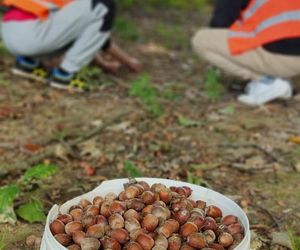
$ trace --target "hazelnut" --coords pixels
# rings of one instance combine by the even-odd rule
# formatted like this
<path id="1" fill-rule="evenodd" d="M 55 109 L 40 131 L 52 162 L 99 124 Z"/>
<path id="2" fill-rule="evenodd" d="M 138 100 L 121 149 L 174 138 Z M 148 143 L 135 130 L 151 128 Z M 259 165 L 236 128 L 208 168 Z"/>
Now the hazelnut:
<path id="1" fill-rule="evenodd" d="M 146 191 L 150 190 L 150 186 L 147 182 L 143 181 L 138 181 L 138 184 L 142 186 L 143 186 L 144 190 Z"/>
<path id="2" fill-rule="evenodd" d="M 163 189 L 159 191 L 159 195 L 161 202 L 162 200 L 165 204 L 169 204 L 172 198 L 172 196 L 170 190 L 166 188 L 167 189 Z"/>
<path id="3" fill-rule="evenodd" d="M 147 230 L 143 228 L 139 228 L 132 230 L 130 233 L 130 239 L 132 240 L 136 240 L 136 238 L 137 238 L 139 234 L 143 233 L 147 233 Z"/>
<path id="4" fill-rule="evenodd" d="M 110 192 L 106 194 L 104 198 L 105 201 L 111 202 L 117 199 L 118 197 L 118 195 L 114 194 L 116 193 Z"/>
<path id="5" fill-rule="evenodd" d="M 206 206 L 206 202 L 201 200 L 197 200 L 196 202 L 197 206 L 196 207 L 201 209 L 204 210 L 205 210 Z"/>
<path id="6" fill-rule="evenodd" d="M 190 213 L 188 209 L 184 208 L 181 208 L 181 209 L 175 212 L 174 213 L 174 218 L 181 224 L 183 224 L 187 222 L 190 217 Z"/>
<path id="7" fill-rule="evenodd" d="M 85 232 L 81 231 L 75 231 L 72 235 L 73 242 L 76 244 L 80 245 L 81 241 L 85 238 Z"/>
<path id="8" fill-rule="evenodd" d="M 201 249 L 205 247 L 206 245 L 206 241 L 204 235 L 200 233 L 192 233 L 194 234 L 190 234 L 187 238 L 187 243 L 188 245 L 197 249 Z"/>
<path id="9" fill-rule="evenodd" d="M 73 244 L 69 246 L 66 248 L 69 250 L 81 250 L 81 247 L 80 246 L 76 244 Z"/>
<path id="10" fill-rule="evenodd" d="M 129 239 L 129 237 L 128 233 L 125 229 L 121 228 L 123 229 L 116 229 L 111 232 L 111 237 L 116 240 L 121 244 L 122 244 L 126 243 Z"/>
<path id="11" fill-rule="evenodd" d="M 102 203 L 104 202 L 104 198 L 101 196 L 96 196 L 93 200 L 93 205 L 95 205 L 99 207 L 101 207 Z"/>
<path id="12" fill-rule="evenodd" d="M 156 236 L 155 239 L 155 246 L 159 246 L 165 249 L 167 249 L 169 242 L 168 244 L 168 239 L 162 234 L 160 234 Z"/>
<path id="13" fill-rule="evenodd" d="M 130 219 L 126 219 L 125 224 L 125 228 L 129 233 L 134 230 L 136 229 L 140 229 L 141 227 L 141 226 L 138 220 L 134 218 L 128 218 Z"/>
<path id="14" fill-rule="evenodd" d="M 214 231 L 210 230 L 206 230 L 206 232 L 205 230 L 203 234 L 205 238 L 205 239 L 208 244 L 213 243 L 214 243 L 216 239 L 216 235 L 215 235 Z"/>
<path id="15" fill-rule="evenodd" d="M 216 250 L 224 250 L 224 247 L 221 245 L 216 243 L 215 243 L 208 244 L 209 247 Z"/>
<path id="16" fill-rule="evenodd" d="M 173 219 L 169 219 L 162 224 L 158 230 L 158 233 L 162 234 L 167 238 L 168 238 L 174 233 L 178 232 L 180 226 L 178 221 L 177 221 Z"/>
<path id="17" fill-rule="evenodd" d="M 232 224 L 227 227 L 227 229 L 228 233 L 229 233 L 233 236 L 237 234 L 243 234 L 244 230 L 242 226 L 238 223 L 234 223 L 236 224 Z"/>
<path id="18" fill-rule="evenodd" d="M 180 250 L 194 250 L 196 249 L 192 247 L 185 243 L 181 246 Z"/>
<path id="19" fill-rule="evenodd" d="M 185 197 L 189 197 L 187 195 L 187 191 L 182 187 L 178 187 L 176 190 L 176 191 L 179 195 Z"/>
<path id="20" fill-rule="evenodd" d="M 142 246 L 136 242 L 130 242 L 125 249 L 128 250 L 143 250 Z"/>
<path id="21" fill-rule="evenodd" d="M 95 216 L 99 215 L 99 210 L 100 210 L 98 206 L 94 205 L 88 205 L 90 206 L 86 207 L 85 214 L 87 215 L 91 215 Z"/>
<path id="22" fill-rule="evenodd" d="M 106 201 L 104 201 L 101 206 L 100 210 L 100 214 L 107 218 L 111 216 L 110 206 L 110 202 Z"/>
<path id="23" fill-rule="evenodd" d="M 125 195 L 126 199 L 130 199 L 137 198 L 139 194 L 139 190 L 136 186 L 132 185 L 128 187 L 125 190 Z"/>
<path id="24" fill-rule="evenodd" d="M 74 221 L 80 221 L 82 219 L 83 215 L 83 210 L 80 208 L 75 208 L 70 211 L 70 215 L 71 215 Z"/>
<path id="25" fill-rule="evenodd" d="M 141 195 L 145 190 L 143 186 L 137 183 L 138 184 L 134 184 L 134 186 L 138 188 L 139 192 L 139 195 Z"/>
<path id="26" fill-rule="evenodd" d="M 222 210 L 216 206 L 212 205 L 211 205 L 207 207 L 206 210 L 206 214 L 208 217 L 217 218 L 222 217 Z"/>
<path id="27" fill-rule="evenodd" d="M 124 201 L 127 200 L 125 191 L 121 191 L 118 197 L 118 198 L 120 201 Z"/>
<path id="28" fill-rule="evenodd" d="M 154 208 L 154 206 L 152 205 L 147 205 L 142 211 L 142 216 L 146 216 L 147 214 L 152 213 L 152 212 Z"/>
<path id="29" fill-rule="evenodd" d="M 105 237 L 102 242 L 103 242 L 103 245 L 104 249 L 117 250 L 121 250 L 121 246 L 119 242 L 115 239 L 107 237 Z"/>
<path id="30" fill-rule="evenodd" d="M 205 211 L 202 209 L 198 208 L 194 208 L 193 210 L 192 208 L 191 215 L 191 216 L 195 216 L 194 215 L 200 216 L 204 218 L 205 216 Z"/>
<path id="31" fill-rule="evenodd" d="M 69 212 L 69 213 L 74 209 L 78 208 L 82 210 L 83 210 L 82 206 L 78 205 L 74 205 L 70 207 Z"/>
<path id="32" fill-rule="evenodd" d="M 179 235 L 175 234 L 173 234 L 168 240 L 168 250 L 180 250 L 182 242 L 181 237 Z"/>
<path id="33" fill-rule="evenodd" d="M 211 230 L 216 231 L 218 227 L 216 221 L 211 217 L 206 217 L 204 220 L 204 224 L 202 228 L 204 230 Z"/>
<path id="34" fill-rule="evenodd" d="M 113 229 L 123 228 L 125 224 L 123 223 L 125 223 L 124 219 L 121 214 L 116 213 L 116 214 L 111 215 L 108 220 L 110 227 Z"/>
<path id="35" fill-rule="evenodd" d="M 187 186 L 186 186 L 181 187 L 185 190 L 186 196 L 187 197 L 191 196 L 192 193 L 192 189 L 191 188 Z"/>
<path id="36" fill-rule="evenodd" d="M 195 201 L 191 199 L 187 199 L 189 203 L 190 202 L 192 204 L 193 208 L 197 208 L 197 204 L 196 201 Z"/>
<path id="37" fill-rule="evenodd" d="M 104 236 L 105 235 L 105 231 L 106 227 L 100 224 L 97 224 L 93 225 L 87 228 L 86 233 L 87 237 L 97 238 L 98 239 Z"/>
<path id="38" fill-rule="evenodd" d="M 65 234 L 57 234 L 54 236 L 57 241 L 62 245 L 64 246 L 68 246 L 71 242 L 71 237 L 69 235 Z"/>
<path id="39" fill-rule="evenodd" d="M 180 235 L 184 238 L 185 238 L 192 234 L 197 232 L 198 231 L 198 227 L 193 223 L 192 222 L 188 222 L 186 223 L 181 227 L 180 231 Z"/>
<path id="40" fill-rule="evenodd" d="M 81 201 L 80 199 L 79 205 L 84 209 L 88 206 L 92 204 L 91 202 L 86 199 L 82 199 Z"/>
<path id="41" fill-rule="evenodd" d="M 146 191 L 142 193 L 141 198 L 144 204 L 149 205 L 154 203 L 155 199 L 154 193 L 150 191 Z"/>
<path id="42" fill-rule="evenodd" d="M 148 250 L 152 249 L 153 245 L 154 247 L 154 242 L 153 238 L 146 234 L 142 233 L 140 234 L 139 234 L 136 240 L 142 247 L 143 249 Z"/>
<path id="43" fill-rule="evenodd" d="M 68 235 L 72 235 L 73 233 L 77 231 L 81 231 L 83 230 L 83 226 L 81 222 L 77 221 L 71 221 L 73 222 L 69 222 L 65 227 L 65 230 Z"/>
<path id="44" fill-rule="evenodd" d="M 173 186 L 169 187 L 169 188 L 172 192 L 176 192 L 177 194 L 176 190 L 177 192 L 177 187 Z"/>
<path id="45" fill-rule="evenodd" d="M 233 239 L 232 235 L 228 233 L 224 232 L 220 234 L 218 238 L 218 243 L 224 247 L 228 247 L 232 245 L 234 240 Z"/>
<path id="46" fill-rule="evenodd" d="M 164 184 L 158 183 L 156 183 L 152 185 L 150 189 L 153 193 L 158 193 L 162 190 L 165 190 L 167 188 Z"/>
<path id="47" fill-rule="evenodd" d="M 96 218 L 96 224 L 101 224 L 105 226 L 108 225 L 108 221 L 107 221 L 106 217 L 105 217 L 102 215 L 97 215 Z"/>
<path id="48" fill-rule="evenodd" d="M 232 224 L 234 224 L 238 223 L 238 218 L 236 216 L 232 215 L 228 215 L 224 217 L 223 217 L 221 221 L 222 224 L 228 226 Z"/>
<path id="49" fill-rule="evenodd" d="M 170 210 L 167 208 L 160 206 L 156 206 L 158 207 L 154 207 L 152 211 L 152 214 L 158 218 L 159 219 L 163 221 L 164 221 L 170 218 L 171 214 Z"/>
<path id="50" fill-rule="evenodd" d="M 202 226 L 203 227 L 205 219 L 201 216 L 197 215 L 195 215 L 191 216 L 188 220 L 189 222 L 193 222 L 198 228 L 198 230 L 201 230 Z"/>
<path id="51" fill-rule="evenodd" d="M 65 224 L 66 224 L 72 221 L 73 219 L 71 215 L 69 214 L 63 214 L 59 216 L 58 216 L 57 220 L 59 220 L 63 222 Z"/>
<path id="52" fill-rule="evenodd" d="M 145 205 L 141 199 L 140 199 L 134 198 L 136 199 L 126 200 L 126 205 L 128 209 L 133 209 L 137 211 L 142 211 L 145 206 Z"/>
<path id="53" fill-rule="evenodd" d="M 81 242 L 80 247 L 81 245 L 81 250 L 98 250 L 100 247 L 101 246 L 100 241 L 95 238 L 84 238 Z"/>
<path id="54" fill-rule="evenodd" d="M 151 214 L 147 214 L 149 215 L 146 215 L 142 221 L 141 226 L 147 230 L 147 231 L 152 232 L 156 229 L 159 223 L 159 221 L 157 217 Z"/>
<path id="55" fill-rule="evenodd" d="M 110 206 L 110 210 L 111 214 L 118 213 L 122 215 L 122 213 L 123 215 L 126 209 L 126 206 L 124 202 L 118 201 L 116 200 L 112 202 Z"/>
<path id="56" fill-rule="evenodd" d="M 136 210 L 132 209 L 130 209 L 126 211 L 123 216 L 125 220 L 130 218 L 134 218 L 138 220 L 139 222 L 141 218 L 140 213 L 139 214 Z"/>
<path id="57" fill-rule="evenodd" d="M 84 228 L 87 228 L 97 223 L 97 218 L 93 215 L 87 215 L 85 216 L 84 216 L 82 220 L 82 224 Z"/>
<path id="58" fill-rule="evenodd" d="M 57 219 L 55 220 L 51 223 L 49 227 L 50 227 L 50 231 L 51 231 L 53 235 L 60 234 L 66 233 L 65 232 L 65 226 L 63 222 Z"/>

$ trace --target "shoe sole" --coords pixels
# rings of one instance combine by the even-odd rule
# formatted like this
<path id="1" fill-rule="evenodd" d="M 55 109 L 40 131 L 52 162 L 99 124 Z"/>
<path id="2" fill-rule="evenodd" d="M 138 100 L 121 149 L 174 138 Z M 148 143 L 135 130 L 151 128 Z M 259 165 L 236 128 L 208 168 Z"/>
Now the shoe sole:
<path id="1" fill-rule="evenodd" d="M 46 85 L 47 81 L 47 80 L 42 78 L 29 73 L 27 73 L 18 69 L 14 68 L 12 70 L 11 68 L 11 73 L 16 76 L 30 80 L 37 81 L 35 82 L 45 83 Z"/>
<path id="2" fill-rule="evenodd" d="M 58 83 L 54 82 L 50 82 L 49 84 L 51 88 L 52 87 L 60 90 L 71 91 L 69 92 L 83 93 L 86 91 L 74 88 L 70 88 L 69 86 L 62 85 Z"/>

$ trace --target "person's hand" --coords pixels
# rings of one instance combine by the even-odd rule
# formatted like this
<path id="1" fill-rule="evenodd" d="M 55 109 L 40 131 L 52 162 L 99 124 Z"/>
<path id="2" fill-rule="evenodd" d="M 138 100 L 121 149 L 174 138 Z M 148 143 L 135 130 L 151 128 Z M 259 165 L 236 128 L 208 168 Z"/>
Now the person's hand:
<path id="1" fill-rule="evenodd" d="M 129 69 L 137 73 L 141 71 L 142 69 L 142 64 L 137 58 L 131 57 L 129 59 L 128 57 L 127 63 L 126 63 Z"/>

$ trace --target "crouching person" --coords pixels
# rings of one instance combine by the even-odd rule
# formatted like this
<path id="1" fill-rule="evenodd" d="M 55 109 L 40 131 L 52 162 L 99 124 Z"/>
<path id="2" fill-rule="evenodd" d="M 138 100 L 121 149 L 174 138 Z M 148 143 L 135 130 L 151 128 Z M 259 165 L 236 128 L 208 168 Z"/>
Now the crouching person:
<path id="1" fill-rule="evenodd" d="M 289 99 L 292 95 L 292 89 L 289 79 L 300 74 L 300 2 L 292 0 L 279 1 L 277 0 L 218 0 L 214 14 L 211 23 L 211 28 L 203 29 L 197 32 L 192 41 L 193 47 L 195 51 L 200 57 L 230 74 L 250 81 L 245 90 L 245 94 L 239 96 L 238 100 L 243 103 L 250 105 L 261 105 L 276 99 Z"/>
<path id="2" fill-rule="evenodd" d="M 111 40 L 111 31 L 116 10 L 116 4 L 114 0 L 4 0 L 3 3 L 8 9 L 3 17 L 2 30 L 3 41 L 10 52 L 16 55 L 16 63 L 13 73 L 28 78 L 42 80 L 49 79 L 50 86 L 62 89 L 67 89 L 72 88 L 78 90 L 82 90 L 86 89 L 86 84 L 82 79 L 78 79 L 77 72 L 95 59 L 104 68 L 112 71 L 116 71 L 121 63 L 125 64 L 134 71 L 138 71 L 141 66 L 140 62 L 123 51 L 114 43 Z M 38 58 L 44 57 L 52 54 L 63 49 L 65 53 L 59 67 L 53 68 L 52 72 L 48 73 Z M 101 49 L 119 61 L 117 62 L 108 62 L 101 58 L 99 53 Z"/>

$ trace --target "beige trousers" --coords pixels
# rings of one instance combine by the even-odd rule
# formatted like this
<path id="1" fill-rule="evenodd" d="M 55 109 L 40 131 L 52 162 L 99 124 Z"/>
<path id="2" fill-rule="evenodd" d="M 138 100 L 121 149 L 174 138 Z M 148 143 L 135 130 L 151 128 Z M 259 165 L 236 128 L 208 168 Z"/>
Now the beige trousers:
<path id="1" fill-rule="evenodd" d="M 192 45 L 196 53 L 203 59 L 225 71 L 225 72 L 246 80 L 254 80 L 259 78 L 264 75 L 265 75 L 283 78 L 290 78 L 300 74 L 300 56 L 288 56 L 279 54 L 271 53 L 261 48 L 256 49 L 236 56 L 232 56 L 228 47 L 228 29 L 202 29 L 196 33 L 192 40 Z"/>

